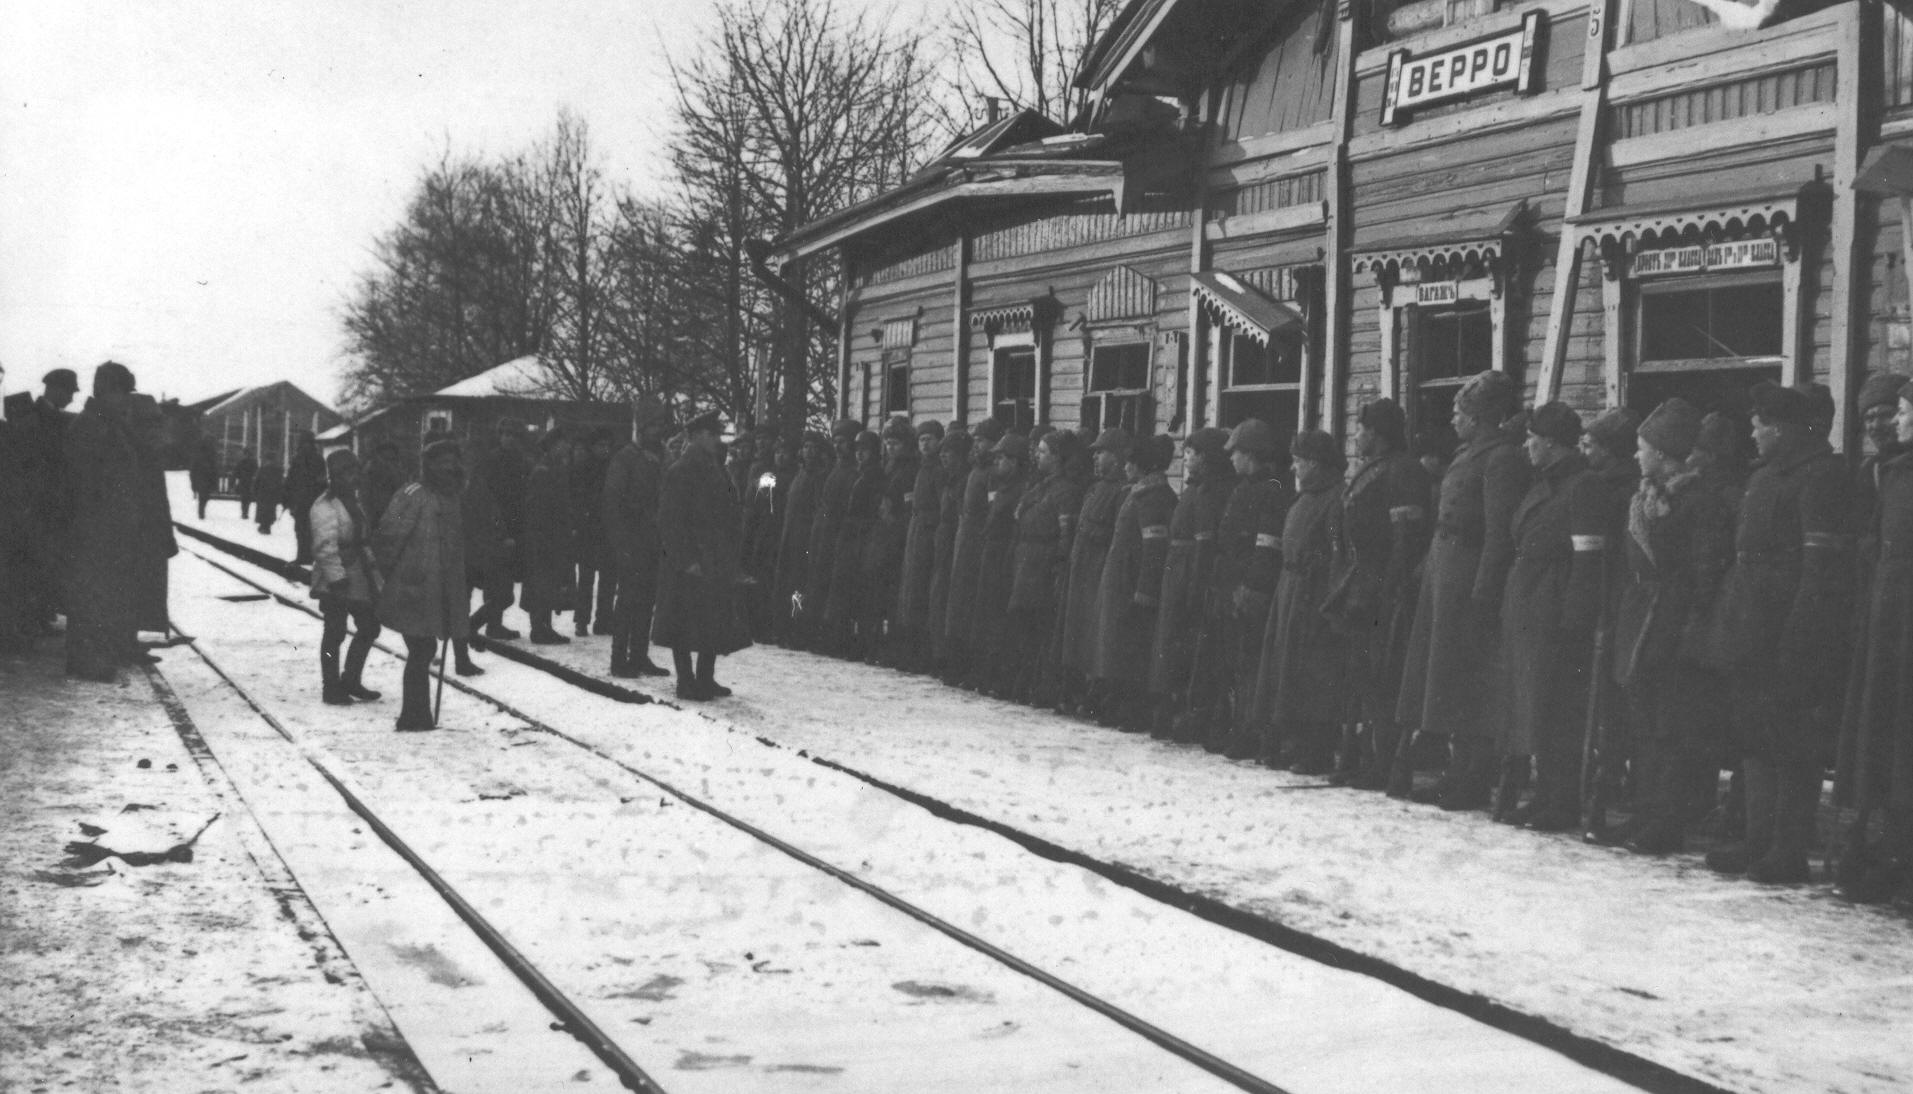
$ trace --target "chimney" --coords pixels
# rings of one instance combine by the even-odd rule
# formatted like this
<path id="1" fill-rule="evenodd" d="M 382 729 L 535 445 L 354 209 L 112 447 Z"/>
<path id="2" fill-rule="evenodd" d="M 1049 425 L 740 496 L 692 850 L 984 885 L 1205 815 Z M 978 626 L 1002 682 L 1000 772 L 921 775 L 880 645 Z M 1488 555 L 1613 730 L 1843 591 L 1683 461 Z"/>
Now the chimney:
<path id="1" fill-rule="evenodd" d="M 1004 100 L 994 96 L 985 96 L 987 124 L 994 124 L 1001 120 L 1003 109 L 1006 104 Z"/>

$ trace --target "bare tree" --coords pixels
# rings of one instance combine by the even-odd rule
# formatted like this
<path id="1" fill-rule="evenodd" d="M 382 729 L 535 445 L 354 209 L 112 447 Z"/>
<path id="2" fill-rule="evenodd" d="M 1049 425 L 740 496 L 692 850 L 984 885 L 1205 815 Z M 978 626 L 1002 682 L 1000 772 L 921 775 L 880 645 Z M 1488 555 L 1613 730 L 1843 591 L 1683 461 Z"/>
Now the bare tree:
<path id="1" fill-rule="evenodd" d="M 954 133 L 967 131 L 984 122 L 984 102 L 993 99 L 1010 111 L 1028 109 L 1066 125 L 1086 104 L 1085 94 L 1073 86 L 1089 47 L 1106 31 L 1123 4 L 1121 0 L 970 0 L 952 5 L 950 20 L 950 58 L 945 123 Z"/>

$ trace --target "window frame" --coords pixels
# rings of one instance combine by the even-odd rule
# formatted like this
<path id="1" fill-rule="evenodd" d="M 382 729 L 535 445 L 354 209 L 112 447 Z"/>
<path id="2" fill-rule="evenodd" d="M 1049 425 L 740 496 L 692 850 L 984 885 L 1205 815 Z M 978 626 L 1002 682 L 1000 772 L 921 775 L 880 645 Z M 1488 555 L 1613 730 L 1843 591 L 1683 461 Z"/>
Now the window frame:
<path id="1" fill-rule="evenodd" d="M 1023 401 L 1018 399 L 1006 400 L 1001 396 L 1003 359 L 1008 355 L 1028 353 L 1031 387 L 1029 399 L 1031 426 L 1045 424 L 1048 417 L 1047 401 L 1043 396 L 1044 375 L 1042 346 L 1033 332 L 1003 332 L 990 339 L 988 346 L 990 369 L 988 416 L 1002 421 L 1006 427 L 1018 425 L 1014 411 L 1007 421 L 1000 417 L 1000 409 L 1006 405 L 1014 407 Z"/>
<path id="2" fill-rule="evenodd" d="M 1630 355 L 1629 373 L 1696 372 L 1778 367 L 1786 371 L 1788 333 L 1785 315 L 1789 308 L 1787 275 L 1783 267 L 1648 278 L 1631 278 L 1633 291 L 1627 308 L 1629 328 L 1626 334 Z M 1779 289 L 1783 311 L 1778 350 L 1775 354 L 1690 358 L 1645 358 L 1644 352 L 1647 336 L 1644 309 L 1647 298 L 1655 296 L 1690 292 L 1769 285 Z"/>
<path id="3" fill-rule="evenodd" d="M 1106 334 L 1092 329 L 1085 340 L 1084 384 L 1081 417 L 1077 425 L 1092 437 L 1112 424 L 1111 407 L 1118 408 L 1112 420 L 1139 435 L 1154 428 L 1151 399 L 1156 377 L 1156 338 L 1149 327 L 1126 324 Z M 1142 385 L 1137 387 L 1095 387 L 1097 351 L 1137 348 L 1143 351 Z M 1093 425 L 1087 420 L 1090 404 L 1096 406 L 1096 417 Z M 1123 413 L 1123 407 L 1134 408 L 1132 413 Z"/>

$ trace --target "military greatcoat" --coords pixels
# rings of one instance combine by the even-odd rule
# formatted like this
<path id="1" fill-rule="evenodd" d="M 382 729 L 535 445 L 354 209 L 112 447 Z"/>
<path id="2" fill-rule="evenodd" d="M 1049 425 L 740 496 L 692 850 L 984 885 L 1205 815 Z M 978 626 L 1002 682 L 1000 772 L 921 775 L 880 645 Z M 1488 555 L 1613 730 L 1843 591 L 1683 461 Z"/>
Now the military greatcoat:
<path id="1" fill-rule="evenodd" d="M 865 578 L 865 556 L 880 515 L 886 480 L 881 463 L 873 462 L 860 469 L 851 485 L 833 549 L 833 569 L 823 616 L 831 625 L 847 625 L 859 618 L 867 590 Z"/>
<path id="2" fill-rule="evenodd" d="M 373 549 L 384 581 L 378 600 L 378 620 L 383 626 L 404 635 L 441 639 L 466 637 L 470 631 L 467 615 L 469 603 L 459 494 L 441 494 L 415 481 L 402 489 L 392 499 L 378 525 Z"/>
<path id="3" fill-rule="evenodd" d="M 779 535 L 775 573 L 774 595 L 776 602 L 776 615 L 780 619 L 789 614 L 792 596 L 805 588 L 808 580 L 809 543 L 823 481 L 829 472 L 818 472 L 805 465 L 796 472 L 785 498 L 785 512 Z"/>
<path id="4" fill-rule="evenodd" d="M 839 457 L 820 486 L 810 528 L 806 555 L 804 596 L 806 617 L 822 619 L 827 608 L 835 575 L 836 548 L 848 507 L 850 494 L 858 473 L 854 458 Z"/>
<path id="5" fill-rule="evenodd" d="M 1343 654 L 1340 639 L 1321 610 L 1332 588 L 1334 545 L 1339 535 L 1345 485 L 1336 480 L 1299 494 L 1285 514 L 1281 543 L 1282 566 L 1267 624 L 1253 707 L 1254 724 L 1282 728 L 1338 722 L 1342 711 L 1341 680 Z"/>
<path id="6" fill-rule="evenodd" d="M 1009 480 L 993 482 L 987 495 L 988 507 L 981 540 L 970 641 L 975 649 L 996 649 L 1004 633 L 1014 577 L 1013 563 L 1016 539 L 1018 506 L 1030 486 L 1025 473 L 1020 472 Z"/>
<path id="7" fill-rule="evenodd" d="M 939 513 L 937 518 L 931 579 L 927 593 L 924 627 L 938 639 L 936 646 L 940 655 L 947 637 L 945 625 L 948 617 L 949 595 L 958 533 L 964 505 L 968 473 L 962 471 L 954 475 L 947 475 L 939 482 Z"/>
<path id="8" fill-rule="evenodd" d="M 1593 635 L 1600 613 L 1607 528 L 1606 497 L 1600 483 L 1579 452 L 1571 452 L 1535 475 L 1511 523 L 1516 551 L 1502 604 L 1501 633 L 1505 671 L 1500 685 L 1507 703 L 1502 729 L 1502 749 L 1512 755 L 1542 753 L 1580 726 L 1587 696 Z"/>
<path id="9" fill-rule="evenodd" d="M 521 605 L 528 611 L 563 611 L 571 608 L 575 568 L 572 499 L 569 483 L 558 466 L 547 460 L 536 464 L 529 473 L 526 490 L 526 517 L 523 543 L 524 577 Z"/>
<path id="10" fill-rule="evenodd" d="M 1237 482 L 1233 467 L 1218 459 L 1211 459 L 1201 482 L 1191 483 L 1178 500 L 1170 522 L 1169 548 L 1164 562 L 1149 681 L 1150 692 L 1161 695 L 1182 693 L 1189 684 L 1200 628 L 1203 607 L 1216 554 L 1216 537 L 1223 512 Z"/>
<path id="11" fill-rule="evenodd" d="M 684 652 L 728 654 L 751 645 L 743 614 L 740 578 L 742 512 L 740 504 L 715 456 L 697 445 L 692 445 L 663 473 L 658 515 L 661 549 L 659 592 L 651 638 L 656 644 Z"/>
<path id="12" fill-rule="evenodd" d="M 986 452 L 979 455 L 979 465 L 971 471 L 963 487 L 962 505 L 953 542 L 945 621 L 945 635 L 950 640 L 967 643 L 971 639 L 976 595 L 981 569 L 985 529 L 989 520 L 991 496 L 990 481 L 990 455 Z"/>
<path id="13" fill-rule="evenodd" d="M 913 449 L 884 467 L 882 490 L 876 520 L 872 527 L 864 556 L 863 579 L 865 591 L 861 601 L 860 616 L 872 629 L 886 617 L 893 617 L 901 602 L 900 584 L 912 519 L 912 493 L 918 480 L 921 461 Z"/>
<path id="14" fill-rule="evenodd" d="M 1363 462 L 1349 482 L 1344 495 L 1341 533 L 1335 545 L 1335 583 L 1325 611 L 1343 636 L 1348 657 L 1346 677 L 1347 720 L 1376 724 L 1394 721 L 1406 646 L 1415 608 L 1412 576 L 1427 550 L 1429 477 L 1416 458 L 1404 453 L 1393 453 Z"/>
<path id="15" fill-rule="evenodd" d="M 68 614 L 66 671 L 87 676 L 104 676 L 129 655 L 137 633 L 136 608 L 141 502 L 140 458 L 131 420 L 132 395 L 95 395 L 66 431 L 64 454 L 65 494 L 71 521 L 65 572 Z"/>
<path id="16" fill-rule="evenodd" d="M 1863 804 L 1888 804 L 1905 815 L 1913 812 L 1913 450 L 1883 461 L 1875 523 L 1872 581 L 1865 604 L 1865 635 L 1857 694 L 1847 716 L 1854 729 L 1854 782 Z"/>
<path id="17" fill-rule="evenodd" d="M 1512 517 L 1527 488 L 1528 468 L 1514 431 L 1497 430 L 1462 447 L 1442 480 L 1434 540 L 1428 554 L 1397 707 L 1397 722 L 1434 734 L 1493 738 L 1495 631 L 1508 569 L 1513 560 Z"/>
<path id="18" fill-rule="evenodd" d="M 1131 486 L 1120 505 L 1101 576 L 1097 598 L 1096 654 L 1092 677 L 1140 685 L 1147 680 L 1165 562 L 1169 547 L 1171 517 L 1177 505 L 1177 496 L 1162 472 L 1151 472 Z"/>
<path id="19" fill-rule="evenodd" d="M 1068 562 L 1061 647 L 1063 665 L 1087 675 L 1094 671 L 1099 593 L 1103 566 L 1113 537 L 1117 513 L 1129 489 L 1126 483 L 1098 478 L 1087 487 L 1079 510 Z"/>
<path id="20" fill-rule="evenodd" d="M 908 524 L 900 578 L 896 616 L 903 627 L 913 632 L 923 629 L 930 620 L 931 587 L 934 577 L 943 497 L 943 472 L 939 460 L 932 458 L 918 461 L 914 481 L 904 498 L 908 512 Z"/>

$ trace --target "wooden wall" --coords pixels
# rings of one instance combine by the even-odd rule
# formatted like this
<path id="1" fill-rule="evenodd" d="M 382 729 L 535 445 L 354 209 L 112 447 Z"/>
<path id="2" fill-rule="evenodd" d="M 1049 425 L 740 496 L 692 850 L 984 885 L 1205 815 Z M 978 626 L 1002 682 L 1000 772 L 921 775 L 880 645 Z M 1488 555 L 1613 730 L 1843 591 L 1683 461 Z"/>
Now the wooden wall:
<path id="1" fill-rule="evenodd" d="M 1329 120 L 1335 83 L 1335 53 L 1332 36 L 1323 43 L 1328 48 L 1316 49 L 1323 9 L 1315 5 L 1301 5 L 1279 23 L 1266 45 L 1250 50 L 1250 57 L 1218 90 L 1217 137 L 1224 141 L 1237 141 L 1306 127 Z"/>

